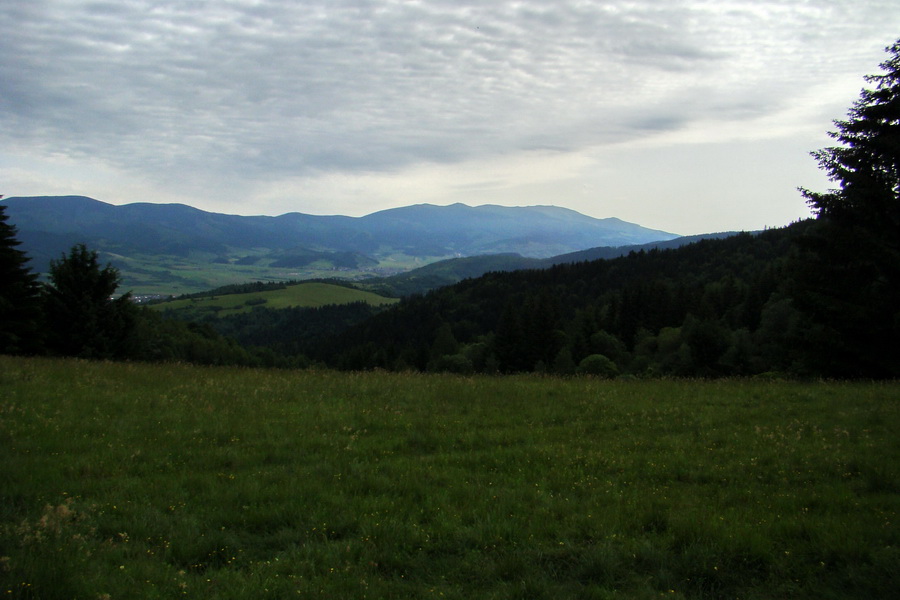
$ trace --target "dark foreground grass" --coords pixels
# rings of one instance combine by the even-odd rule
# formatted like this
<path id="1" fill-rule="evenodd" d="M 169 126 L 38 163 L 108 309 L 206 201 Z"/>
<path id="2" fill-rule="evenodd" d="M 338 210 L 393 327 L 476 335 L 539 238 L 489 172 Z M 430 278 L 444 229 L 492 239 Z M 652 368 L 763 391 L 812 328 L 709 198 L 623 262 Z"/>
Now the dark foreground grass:
<path id="1" fill-rule="evenodd" d="M 777 382 L 642 382 L 243 370 L 0 358 L 0 595 L 9 598 L 111 599 L 128 598 L 890 598 L 900 589 L 900 441 L 900 386 L 896 384 L 808 384 Z"/>

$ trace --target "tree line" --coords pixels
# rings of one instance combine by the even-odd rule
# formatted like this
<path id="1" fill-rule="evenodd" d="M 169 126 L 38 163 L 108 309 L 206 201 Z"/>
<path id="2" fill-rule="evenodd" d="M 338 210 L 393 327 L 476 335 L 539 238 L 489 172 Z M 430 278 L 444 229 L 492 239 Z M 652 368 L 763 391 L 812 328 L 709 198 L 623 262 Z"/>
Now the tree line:
<path id="1" fill-rule="evenodd" d="M 37 275 L 29 271 L 27 254 L 19 250 L 15 227 L 9 223 L 4 206 L 0 205 L 0 340 L 0 353 L 13 354 L 62 356 L 109 360 L 181 361 L 208 365 L 299 366 L 303 364 L 264 348 L 247 348 L 223 336 L 207 325 L 166 319 L 148 309 L 133 303 L 129 293 L 115 297 L 121 281 L 117 270 L 110 265 L 101 266 L 97 253 L 80 244 L 49 264 L 48 282 L 39 282 Z"/>

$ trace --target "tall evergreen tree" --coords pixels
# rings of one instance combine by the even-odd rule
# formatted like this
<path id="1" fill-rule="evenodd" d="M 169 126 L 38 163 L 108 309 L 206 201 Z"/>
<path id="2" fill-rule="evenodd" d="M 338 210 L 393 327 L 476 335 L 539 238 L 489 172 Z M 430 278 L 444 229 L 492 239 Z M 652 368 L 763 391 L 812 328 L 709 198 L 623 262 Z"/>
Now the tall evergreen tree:
<path id="1" fill-rule="evenodd" d="M 110 265 L 100 269 L 97 252 L 88 250 L 83 243 L 72 248 L 68 254 L 50 263 L 49 284 L 44 287 L 45 310 L 48 326 L 48 347 L 51 352 L 62 355 L 90 358 L 123 358 L 129 355 L 136 321 L 137 307 L 131 302 L 129 293 L 114 300 L 113 296 L 120 283 L 119 272 Z"/>
<path id="2" fill-rule="evenodd" d="M 36 275 L 27 267 L 28 259 L 26 254 L 17 248 L 21 243 L 16 237 L 17 229 L 9 223 L 5 205 L 0 205 L 0 353 L 29 353 L 40 349 L 40 317 L 39 288 Z"/>
<path id="3" fill-rule="evenodd" d="M 850 110 L 847 119 L 835 121 L 836 130 L 830 134 L 840 145 L 813 153 L 820 166 L 839 187 L 822 194 L 802 190 L 817 218 L 817 224 L 802 241 L 803 254 L 798 264 L 796 301 L 811 320 L 807 341 L 813 360 L 811 370 L 831 375 L 884 377 L 900 375 L 900 354 L 897 342 L 900 331 L 900 44 L 900 39 L 886 50 L 890 57 L 881 64 L 882 74 L 865 77 L 872 88 L 862 90 L 860 98 Z"/>

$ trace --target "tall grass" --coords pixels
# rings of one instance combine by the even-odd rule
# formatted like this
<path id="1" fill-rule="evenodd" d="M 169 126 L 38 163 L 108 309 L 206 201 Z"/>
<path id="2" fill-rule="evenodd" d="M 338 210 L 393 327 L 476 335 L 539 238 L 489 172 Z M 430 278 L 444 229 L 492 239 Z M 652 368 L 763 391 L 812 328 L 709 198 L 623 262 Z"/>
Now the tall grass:
<path id="1" fill-rule="evenodd" d="M 677 381 L 612 382 L 587 379 L 456 377 L 439 375 L 241 370 L 0 357 L 0 594 L 12 598 L 628 598 L 888 598 L 900 587 L 900 530 L 897 525 L 900 484 L 900 385 L 893 383 L 685 382 Z"/>

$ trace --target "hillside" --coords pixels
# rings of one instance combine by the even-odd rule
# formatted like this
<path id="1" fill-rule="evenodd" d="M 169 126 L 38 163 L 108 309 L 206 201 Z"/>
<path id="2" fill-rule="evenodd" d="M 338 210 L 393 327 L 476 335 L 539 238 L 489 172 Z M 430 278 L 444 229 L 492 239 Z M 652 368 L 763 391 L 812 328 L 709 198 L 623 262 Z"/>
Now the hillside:
<path id="1" fill-rule="evenodd" d="M 45 272 L 48 263 L 77 243 L 85 243 L 121 270 L 126 287 L 141 293 L 184 293 L 245 281 L 302 279 L 333 276 L 336 271 L 349 278 L 398 273 L 442 259 L 483 254 L 516 253 L 526 257 L 543 258 L 600 246 L 622 246 L 676 238 L 675 234 L 652 230 L 614 218 L 597 219 L 566 209 L 548 206 L 516 207 L 453 205 L 449 206 L 417 205 L 376 212 L 362 217 L 324 216 L 290 213 L 279 216 L 242 216 L 211 213 L 187 206 L 140 203 L 117 206 L 81 196 L 16 197 L 3 200 L 11 223 L 17 227 L 23 250 L 32 258 L 35 270 Z"/>
<path id="2" fill-rule="evenodd" d="M 511 271 L 531 269 L 545 269 L 556 265 L 622 257 L 630 253 L 664 249 L 673 249 L 707 239 L 722 239 L 746 232 L 722 232 L 717 233 L 680 237 L 665 241 L 634 245 L 598 247 L 541 259 L 525 257 L 515 253 L 482 255 L 470 257 L 446 259 L 393 276 L 370 278 L 355 284 L 362 289 L 370 289 L 389 296 L 404 296 L 423 293 L 470 278 L 476 278 L 490 272 Z"/>
<path id="3" fill-rule="evenodd" d="M 331 305 L 358 303 L 365 303 L 374 306 L 382 306 L 396 303 L 397 299 L 384 297 L 371 292 L 355 289 L 350 287 L 319 282 L 289 284 L 278 289 L 252 292 L 227 294 L 218 294 L 174 300 L 153 304 L 151 308 L 177 318 L 187 320 L 198 320 L 211 314 L 222 317 L 245 313 L 255 309 L 263 308 L 277 310 L 292 308 L 316 308 Z"/>
<path id="4" fill-rule="evenodd" d="M 381 311 L 361 307 L 277 310 L 265 303 L 251 311 L 237 301 L 243 315 L 222 310 L 191 315 L 246 346 L 262 346 L 288 356 L 300 356 L 338 368 L 505 373 L 538 371 L 571 374 L 593 368 L 607 374 L 708 376 L 761 374 L 768 371 L 801 374 L 816 370 L 801 350 L 805 323 L 786 295 L 792 283 L 792 251 L 813 222 L 804 222 L 782 229 L 709 237 L 681 247 L 617 249 L 613 258 L 569 262 L 574 258 L 526 259 L 517 255 L 496 255 L 445 260 L 395 277 L 348 284 L 384 295 L 403 295 L 401 302 Z M 602 369 L 581 364 L 597 354 L 609 363 Z"/>
<path id="5" fill-rule="evenodd" d="M 801 372 L 811 367 L 802 356 L 800 338 L 804 333 L 801 316 L 786 298 L 791 250 L 811 224 L 805 221 L 783 229 L 704 240 L 675 249 L 642 251 L 612 259 L 560 264 L 549 268 L 490 273 L 408 299 L 333 339 L 325 340 L 311 349 L 324 361 L 339 367 L 504 372 L 545 371 L 572 373 L 591 355 L 603 355 L 610 363 L 608 373 L 696 375 L 735 375 L 779 371 Z"/>

